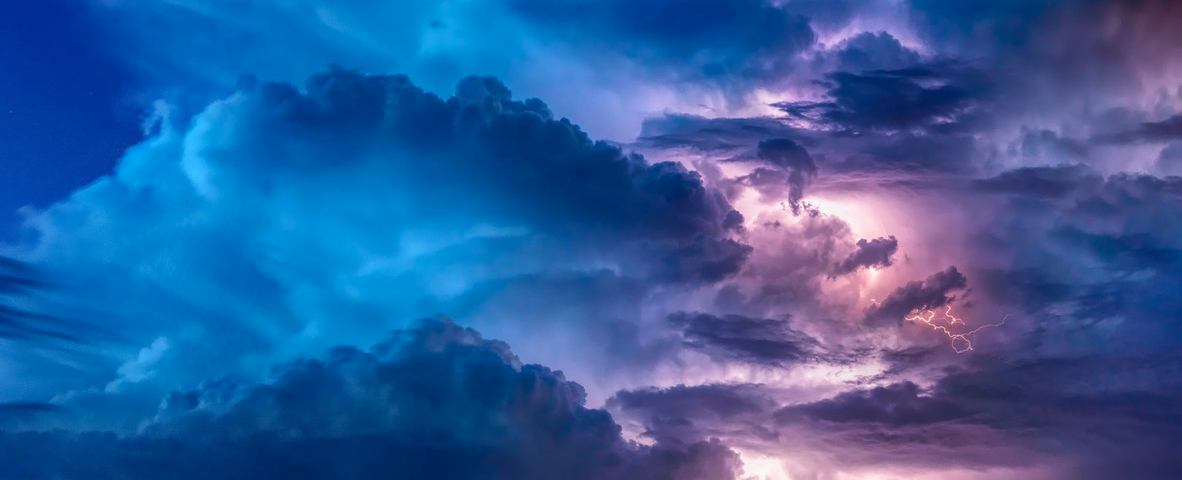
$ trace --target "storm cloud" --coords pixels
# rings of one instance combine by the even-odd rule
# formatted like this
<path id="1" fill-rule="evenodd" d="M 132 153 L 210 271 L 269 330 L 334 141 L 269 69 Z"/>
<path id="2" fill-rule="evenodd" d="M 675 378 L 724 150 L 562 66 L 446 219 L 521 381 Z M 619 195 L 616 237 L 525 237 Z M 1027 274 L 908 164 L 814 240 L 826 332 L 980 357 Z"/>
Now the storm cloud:
<path id="1" fill-rule="evenodd" d="M 969 480 L 1173 479 L 1178 466 L 1182 289 L 1181 64 L 1176 57 L 1182 10 L 1171 1 L 1007 2 L 750 0 L 628 1 L 179 1 L 87 4 L 97 46 L 135 71 L 126 98 L 103 99 L 143 123 L 144 140 L 128 147 L 115 168 L 53 203 L 25 207 L 0 247 L 0 476 L 18 478 L 387 478 L 763 480 L 855 478 Z M 17 138 L 23 148 L 84 138 Z M 905 320 L 931 310 L 935 323 Z"/>
<path id="2" fill-rule="evenodd" d="M 911 281 L 892 291 L 888 297 L 866 310 L 865 321 L 870 324 L 877 325 L 892 322 L 901 322 L 904 317 L 915 310 L 926 310 L 945 306 L 954 299 L 953 292 L 967 288 L 967 278 L 954 267 L 949 267 L 945 270 L 937 272 L 921 281 Z"/>
<path id="3" fill-rule="evenodd" d="M 859 239 L 856 245 L 857 250 L 834 267 L 833 275 L 841 275 L 851 273 L 860 268 L 884 268 L 892 265 L 892 256 L 898 251 L 898 241 L 892 236 L 890 237 L 881 237 L 869 240 Z"/>
<path id="4" fill-rule="evenodd" d="M 277 367 L 270 378 L 261 382 L 229 378 L 208 382 L 196 390 L 172 393 L 162 403 L 159 412 L 136 433 L 50 431 L 0 434 L 5 450 L 2 474 L 22 478 L 135 478 L 160 475 L 179 479 L 283 477 L 324 478 L 345 473 L 357 478 L 385 478 L 393 473 L 438 478 L 569 478 L 592 479 L 623 478 L 714 479 L 735 478 L 738 462 L 735 454 L 717 443 L 643 446 L 624 441 L 608 412 L 585 408 L 583 388 L 544 366 L 521 364 L 504 343 L 488 340 L 449 321 L 428 320 L 396 333 L 368 350 L 340 346 L 321 358 L 296 361 Z"/>

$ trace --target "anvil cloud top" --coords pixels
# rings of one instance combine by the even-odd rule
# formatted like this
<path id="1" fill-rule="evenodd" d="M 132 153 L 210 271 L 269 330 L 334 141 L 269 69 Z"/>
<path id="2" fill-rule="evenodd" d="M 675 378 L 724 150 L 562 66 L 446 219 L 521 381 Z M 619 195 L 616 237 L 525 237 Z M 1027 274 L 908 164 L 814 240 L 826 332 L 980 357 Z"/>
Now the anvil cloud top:
<path id="1" fill-rule="evenodd" d="M 1172 1 L 688 0 L 52 0 L 13 4 L 0 21 L 0 169 L 0 479 L 304 479 L 605 480 L 1182 479 L 1182 126 L 1182 3 Z"/>

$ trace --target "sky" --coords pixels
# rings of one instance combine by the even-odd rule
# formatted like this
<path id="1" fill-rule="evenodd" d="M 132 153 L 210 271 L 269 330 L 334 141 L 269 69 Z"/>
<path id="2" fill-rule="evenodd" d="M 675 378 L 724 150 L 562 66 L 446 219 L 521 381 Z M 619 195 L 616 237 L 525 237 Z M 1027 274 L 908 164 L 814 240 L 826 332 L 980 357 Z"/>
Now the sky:
<path id="1" fill-rule="evenodd" d="M 0 479 L 424 478 L 463 480 L 1005 480 L 1177 479 L 1182 472 L 1182 192 L 1182 3 L 1165 0 L 650 0 L 49 0 L 14 4 L 0 18 L 0 467 Z"/>

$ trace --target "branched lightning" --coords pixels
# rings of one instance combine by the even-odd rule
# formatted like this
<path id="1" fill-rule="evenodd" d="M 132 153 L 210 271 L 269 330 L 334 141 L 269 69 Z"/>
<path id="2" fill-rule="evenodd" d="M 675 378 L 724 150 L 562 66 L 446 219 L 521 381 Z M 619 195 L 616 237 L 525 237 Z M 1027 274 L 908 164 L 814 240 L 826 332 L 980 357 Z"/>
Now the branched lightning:
<path id="1" fill-rule="evenodd" d="M 928 325 L 937 331 L 944 333 L 950 340 L 953 350 L 959 354 L 973 350 L 973 346 L 969 337 L 984 329 L 998 327 L 1004 324 L 1011 315 L 1008 314 L 998 323 L 979 326 L 974 330 L 962 333 L 954 333 L 949 327 L 957 324 L 966 325 L 965 322 L 951 313 L 952 306 L 948 304 L 941 318 L 947 322 L 948 326 L 935 323 L 936 311 L 930 309 L 923 312 L 916 312 L 904 318 L 907 320 Z M 962 344 L 958 348 L 958 341 Z"/>

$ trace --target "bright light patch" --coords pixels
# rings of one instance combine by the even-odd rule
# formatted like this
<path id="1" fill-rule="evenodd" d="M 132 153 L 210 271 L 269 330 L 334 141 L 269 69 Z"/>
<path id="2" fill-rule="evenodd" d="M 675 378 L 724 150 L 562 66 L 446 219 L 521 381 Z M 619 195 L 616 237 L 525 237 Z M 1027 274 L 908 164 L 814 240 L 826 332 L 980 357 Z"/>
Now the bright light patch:
<path id="1" fill-rule="evenodd" d="M 774 457 L 735 449 L 743 463 L 743 469 L 742 478 L 745 480 L 792 480 L 785 469 L 782 461 Z"/>
<path id="2" fill-rule="evenodd" d="M 881 269 L 876 266 L 871 266 L 867 268 L 867 276 L 869 281 L 873 281 L 877 279 L 881 273 Z"/>
<path id="3" fill-rule="evenodd" d="M 859 238 L 871 238 L 889 235 L 883 216 L 867 206 L 867 203 L 851 199 L 814 198 L 805 198 L 805 202 L 810 204 L 822 213 L 840 218 L 849 226 L 852 233 Z"/>

